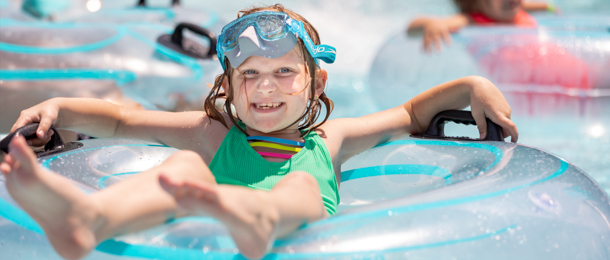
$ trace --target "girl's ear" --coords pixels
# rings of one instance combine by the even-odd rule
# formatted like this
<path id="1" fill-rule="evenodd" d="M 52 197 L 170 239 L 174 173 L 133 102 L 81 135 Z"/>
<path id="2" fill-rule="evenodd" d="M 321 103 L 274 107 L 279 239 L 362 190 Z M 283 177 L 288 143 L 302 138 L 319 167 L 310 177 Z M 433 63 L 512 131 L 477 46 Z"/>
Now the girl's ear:
<path id="1" fill-rule="evenodd" d="M 326 85 L 328 77 L 327 71 L 323 69 L 320 69 L 316 70 L 316 75 L 315 90 L 315 94 L 316 96 L 320 96 L 325 90 Z"/>

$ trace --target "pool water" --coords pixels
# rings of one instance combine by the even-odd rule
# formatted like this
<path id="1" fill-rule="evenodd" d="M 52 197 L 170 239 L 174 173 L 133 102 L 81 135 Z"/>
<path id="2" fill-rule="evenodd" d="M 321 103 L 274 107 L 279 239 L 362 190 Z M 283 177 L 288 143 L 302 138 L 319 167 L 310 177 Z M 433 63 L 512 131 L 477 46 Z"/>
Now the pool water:
<path id="1" fill-rule="evenodd" d="M 335 109 L 330 118 L 357 117 L 402 104 L 417 93 L 398 97 L 387 92 L 387 102 L 381 105 L 370 97 L 373 92 L 384 94 L 384 86 L 372 85 L 368 77 L 373 61 L 385 42 L 392 36 L 404 31 L 409 21 L 418 15 L 426 14 L 442 16 L 455 13 L 455 8 L 450 0 L 432 0 L 428 1 L 406 0 L 384 0 L 378 1 L 356 0 L 314 0 L 309 1 L 287 0 L 281 1 L 286 7 L 294 10 L 306 17 L 318 30 L 323 43 L 336 47 L 338 51 L 336 63 L 330 65 L 322 63 L 322 67 L 329 72 L 327 91 L 329 97 L 335 101 Z M 531 116 L 515 113 L 513 119 L 520 129 L 520 143 L 540 148 L 564 158 L 578 166 L 595 178 L 606 190 L 610 191 L 610 120 L 610 116 L 599 114 L 592 118 L 583 118 L 577 116 L 561 117 Z M 255 3 L 273 4 L 279 1 L 269 1 L 233 0 L 229 2 L 220 0 L 201 1 L 187 0 L 182 2 L 184 7 L 206 8 L 217 13 L 222 20 L 229 21 L 235 18 L 238 10 L 248 7 Z M 607 18 L 610 11 L 610 1 L 600 0 L 574 1 L 562 0 L 553 1 L 565 15 L 595 15 Z M 166 0 L 147 1 L 153 6 L 167 6 L 170 1 Z M 123 1 L 103 1 L 104 5 L 124 5 Z M 420 75 L 423 78 L 439 76 L 430 73 Z M 607 104 L 601 107 L 609 107 L 610 100 L 601 100 Z"/>
<path id="2" fill-rule="evenodd" d="M 404 30 L 408 21 L 419 14 L 449 15 L 455 11 L 449 0 L 417 1 L 413 0 L 379 1 L 357 0 L 322 0 L 306 1 L 288 0 L 281 3 L 306 17 L 319 31 L 324 44 L 332 45 L 338 49 L 337 63 L 330 65 L 322 63 L 322 67 L 330 72 L 327 93 L 335 102 L 335 108 L 331 118 L 363 116 L 390 107 L 399 105 L 418 93 L 414 93 L 404 96 L 397 96 L 390 92 L 384 93 L 383 85 L 372 85 L 369 76 L 374 59 L 388 38 Z M 543 149 L 575 164 L 591 175 L 606 191 L 610 191 L 610 116 L 604 114 L 610 110 L 603 110 L 599 113 L 584 113 L 585 117 L 578 113 L 567 113 L 563 115 L 529 115 L 516 110 L 513 119 L 520 129 L 520 143 Z M 238 10 L 247 6 L 255 1 L 236 0 L 226 1 L 215 0 L 205 1 L 182 1 L 184 6 L 208 7 L 226 21 L 234 19 Z M 581 14 L 585 13 L 610 14 L 610 1 L 585 1 L 553 0 L 567 13 Z M 53 252 L 41 251 L 35 252 L 23 251 L 20 256 L 27 257 L 55 256 Z M 387 95 L 387 102 L 381 104 L 372 97 L 372 93 Z M 34 239 L 45 240 L 40 234 L 33 238 L 21 236 L 20 240 L 30 241 Z M 89 258 L 113 259 L 112 255 L 99 254 Z M 596 99 L 602 103 L 602 108 L 610 108 L 610 100 Z M 148 1 L 156 5 L 168 5 L 169 0 Z M 455 129 L 455 136 L 467 132 L 463 128 Z M 439 77 L 431 73 L 420 75 L 425 78 Z M 278 1 L 266 1 L 258 1 L 270 4 Z M 0 248 L 4 244 L 0 240 Z"/>

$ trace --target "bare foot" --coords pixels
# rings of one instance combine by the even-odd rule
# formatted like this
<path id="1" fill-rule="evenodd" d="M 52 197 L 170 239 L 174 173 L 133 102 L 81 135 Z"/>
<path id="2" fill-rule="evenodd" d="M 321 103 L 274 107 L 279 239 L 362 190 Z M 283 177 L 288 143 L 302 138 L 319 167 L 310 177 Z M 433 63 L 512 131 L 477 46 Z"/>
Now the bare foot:
<path id="1" fill-rule="evenodd" d="M 91 200 L 72 183 L 68 179 L 42 168 L 38 163 L 36 158 L 23 137 L 15 137 L 9 146 L 11 152 L 6 157 L 0 168 L 5 176 L 7 188 L 13 199 L 42 227 L 56 251 L 63 257 L 69 259 L 77 259 L 83 257 L 92 250 L 97 243 L 92 228 L 96 219 L 97 208 Z"/>
<path id="2" fill-rule="evenodd" d="M 248 258 L 255 259 L 262 258 L 266 253 L 274 238 L 278 221 L 278 213 L 270 207 L 270 201 L 268 192 L 230 185 L 215 185 L 200 181 L 178 181 L 166 175 L 162 174 L 159 179 L 162 187 L 168 192 L 174 196 L 179 205 L 189 212 L 198 215 L 210 216 L 225 224 L 242 255 Z"/>

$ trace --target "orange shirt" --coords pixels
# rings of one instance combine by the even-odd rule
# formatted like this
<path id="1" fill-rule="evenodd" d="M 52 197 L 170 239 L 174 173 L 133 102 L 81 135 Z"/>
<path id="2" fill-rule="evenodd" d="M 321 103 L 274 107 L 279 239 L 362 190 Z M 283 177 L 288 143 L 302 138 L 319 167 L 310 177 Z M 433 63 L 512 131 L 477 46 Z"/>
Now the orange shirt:
<path id="1" fill-rule="evenodd" d="M 521 27 L 533 28 L 537 26 L 536 20 L 524 10 L 517 11 L 515 18 L 515 22 L 510 24 Z M 470 16 L 475 24 L 484 25 L 490 25 L 496 23 L 503 23 L 494 20 L 485 15 L 481 13 L 471 13 Z"/>

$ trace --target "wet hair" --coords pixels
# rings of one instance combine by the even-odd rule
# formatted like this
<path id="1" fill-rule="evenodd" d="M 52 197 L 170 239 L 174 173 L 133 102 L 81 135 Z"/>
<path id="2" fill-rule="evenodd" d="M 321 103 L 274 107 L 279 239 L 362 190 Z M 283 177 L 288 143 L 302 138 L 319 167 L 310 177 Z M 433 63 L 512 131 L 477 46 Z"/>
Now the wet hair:
<path id="1" fill-rule="evenodd" d="M 316 71 L 319 67 L 312 56 L 307 50 L 301 39 L 299 37 L 298 44 L 307 67 L 307 72 L 311 78 L 305 89 L 309 88 L 311 94 L 309 100 L 307 108 L 301 117 L 300 117 L 291 125 L 298 124 L 298 130 L 310 129 L 301 133 L 302 137 L 310 131 L 315 130 L 327 121 L 334 107 L 334 102 L 323 93 L 315 100 L 315 83 Z M 228 128 L 228 126 L 222 114 L 216 108 L 215 103 L 218 98 L 226 98 L 224 109 L 227 113 L 232 123 L 240 129 L 243 133 L 247 135 L 246 131 L 236 124 L 239 119 L 234 116 L 232 111 L 231 104 L 234 98 L 233 88 L 231 82 L 232 75 L 236 69 L 233 69 L 228 58 L 225 57 L 224 63 L 226 68 L 223 74 L 217 76 L 213 87 L 205 101 L 204 106 L 204 110 L 210 118 L 218 121 Z M 302 16 L 286 8 L 281 3 L 269 6 L 255 6 L 251 8 L 242 10 L 238 12 L 238 18 L 259 11 L 274 11 L 286 13 L 293 19 L 303 22 L 305 30 L 315 45 L 320 45 L 319 35 L 316 29 Z M 326 110 L 326 114 L 323 121 L 318 124 L 314 125 L 322 112 L 322 104 L 324 104 Z M 227 78 L 228 86 L 227 93 L 222 92 L 221 83 Z"/>
<path id="2" fill-rule="evenodd" d="M 479 11 L 477 7 L 480 3 L 480 0 L 454 0 L 454 2 L 462 14 L 463 13 L 467 14 L 470 13 L 474 13 Z"/>

